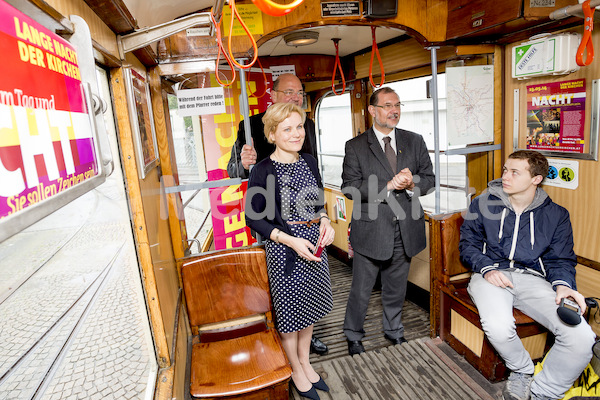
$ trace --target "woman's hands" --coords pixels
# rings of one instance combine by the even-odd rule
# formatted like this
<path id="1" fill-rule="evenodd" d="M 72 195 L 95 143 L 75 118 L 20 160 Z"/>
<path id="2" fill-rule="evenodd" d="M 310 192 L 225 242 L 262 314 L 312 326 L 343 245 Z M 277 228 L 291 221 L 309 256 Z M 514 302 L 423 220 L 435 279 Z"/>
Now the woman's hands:
<path id="1" fill-rule="evenodd" d="M 305 239 L 292 236 L 285 234 L 286 237 L 281 242 L 294 250 L 298 255 L 307 260 L 311 261 L 320 262 L 322 258 L 314 256 L 313 251 L 315 250 L 315 246 L 309 241 Z M 284 235 L 282 232 L 282 236 Z"/>
<path id="2" fill-rule="evenodd" d="M 307 260 L 311 261 L 320 262 L 321 258 L 317 257 L 313 254 L 316 250 L 316 247 L 309 241 L 305 239 L 292 236 L 282 231 L 279 231 L 276 227 L 271 234 L 271 240 L 281 243 L 293 249 L 298 255 Z M 335 232 L 328 218 L 322 217 L 320 223 L 320 231 L 318 243 L 323 247 L 330 245 L 334 241 Z"/>
<path id="3" fill-rule="evenodd" d="M 320 232 L 319 241 L 323 247 L 330 245 L 334 240 L 335 235 L 335 231 L 331 224 L 329 219 L 326 215 L 322 215 L 320 222 Z"/>

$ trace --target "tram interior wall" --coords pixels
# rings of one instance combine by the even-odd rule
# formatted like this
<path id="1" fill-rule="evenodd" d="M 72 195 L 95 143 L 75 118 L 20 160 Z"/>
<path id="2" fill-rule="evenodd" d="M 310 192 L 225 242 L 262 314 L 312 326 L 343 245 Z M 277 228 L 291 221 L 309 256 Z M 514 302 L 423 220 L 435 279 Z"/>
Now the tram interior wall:
<path id="1" fill-rule="evenodd" d="M 549 186 L 543 186 L 545 190 L 555 202 L 566 208 L 570 214 L 574 237 L 575 253 L 579 256 L 594 261 L 597 266 L 600 259 L 600 247 L 596 244 L 600 243 L 600 213 L 598 209 L 598 200 L 600 196 L 600 187 L 597 183 L 600 175 L 600 162 L 592 160 L 576 160 L 579 164 L 579 186 L 574 190 Z M 505 48 L 504 75 L 506 99 L 504 106 L 504 112 L 503 157 L 507 157 L 513 151 L 513 122 L 514 98 L 512 94 L 515 90 L 519 90 L 520 113 L 519 118 L 519 147 L 525 149 L 527 100 L 527 86 L 548 83 L 581 79 L 585 79 L 586 89 L 585 125 L 584 130 L 587 150 L 590 142 L 590 124 L 592 112 L 591 89 L 593 80 L 600 78 L 600 65 L 597 60 L 588 66 L 582 67 L 576 72 L 559 76 L 547 76 L 523 80 L 513 79 L 511 73 L 512 55 L 512 48 L 523 43 L 520 41 L 509 45 Z M 580 264 L 577 267 L 577 279 L 578 289 L 586 296 L 600 297 L 600 270 Z M 597 22 L 592 35 L 593 44 L 595 48 L 600 48 L 600 33 Z M 575 32 L 582 33 L 583 27 L 549 33 Z M 592 321 L 592 327 L 596 333 L 600 335 L 600 326 L 596 321 Z"/>

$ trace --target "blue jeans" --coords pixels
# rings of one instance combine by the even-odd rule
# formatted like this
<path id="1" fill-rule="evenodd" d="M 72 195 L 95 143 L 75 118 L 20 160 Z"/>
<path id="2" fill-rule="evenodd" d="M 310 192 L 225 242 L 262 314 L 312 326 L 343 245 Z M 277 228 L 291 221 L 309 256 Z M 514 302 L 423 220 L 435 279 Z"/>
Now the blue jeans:
<path id="1" fill-rule="evenodd" d="M 534 372 L 534 365 L 517 334 L 512 310 L 513 306 L 521 311 L 548 329 L 555 337 L 555 342 L 545 358 L 543 370 L 535 376 L 531 386 L 532 392 L 555 399 L 561 399 L 591 359 L 595 335 L 585 320 L 573 327 L 565 324 L 559 319 L 556 311 L 558 306 L 555 302 L 556 294 L 550 283 L 540 277 L 525 273 L 502 271 L 513 284 L 514 288 L 500 288 L 486 281 L 480 273 L 473 273 L 467 290 L 478 308 L 482 327 L 490 342 L 504 360 L 507 368 L 515 372 L 531 374 Z"/>

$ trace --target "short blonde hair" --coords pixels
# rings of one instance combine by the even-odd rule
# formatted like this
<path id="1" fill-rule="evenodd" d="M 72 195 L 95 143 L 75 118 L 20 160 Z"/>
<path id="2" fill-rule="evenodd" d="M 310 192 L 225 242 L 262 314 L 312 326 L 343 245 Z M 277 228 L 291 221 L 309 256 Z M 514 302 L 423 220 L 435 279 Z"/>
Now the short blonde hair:
<path id="1" fill-rule="evenodd" d="M 269 143 L 273 143 L 269 137 L 270 133 L 275 132 L 279 124 L 289 117 L 292 113 L 296 113 L 300 115 L 303 125 L 306 119 L 306 114 L 302 108 L 292 103 L 276 103 L 269 107 L 262 119 L 264 126 L 264 133 L 266 138 Z"/>

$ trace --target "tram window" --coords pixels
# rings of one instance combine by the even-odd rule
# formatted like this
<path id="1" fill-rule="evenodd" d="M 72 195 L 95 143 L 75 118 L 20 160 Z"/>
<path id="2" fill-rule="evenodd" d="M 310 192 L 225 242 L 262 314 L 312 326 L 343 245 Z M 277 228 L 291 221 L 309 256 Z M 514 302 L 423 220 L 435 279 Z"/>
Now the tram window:
<path id="1" fill-rule="evenodd" d="M 350 98 L 350 94 L 346 93 L 339 96 L 332 95 L 325 97 L 318 102 L 316 114 L 317 115 L 318 143 L 318 148 L 319 162 L 324 184 L 340 187 L 342 183 L 342 171 L 345 143 L 352 138 L 352 120 Z"/>
<path id="2" fill-rule="evenodd" d="M 112 101 L 110 93 L 110 86 L 108 74 L 106 70 L 96 65 L 96 74 L 100 96 L 103 102 L 102 107 L 102 114 L 113 157 L 114 168 L 120 168 L 120 158 L 118 157 L 119 151 L 118 144 L 115 138 L 117 137 L 115 122 L 112 105 Z"/>
<path id="3" fill-rule="evenodd" d="M 431 79 L 431 76 L 422 77 L 395 82 L 383 85 L 393 88 L 399 94 L 402 104 L 400 121 L 397 127 L 418 133 L 422 135 L 430 152 L 431 159 L 435 166 L 434 153 L 434 125 L 432 100 L 427 98 L 426 87 L 426 82 Z M 448 212 L 467 208 L 466 174 L 467 176 L 466 159 L 465 155 L 454 155 L 448 156 L 440 155 L 440 181 L 441 185 L 440 202 L 440 212 Z M 438 74 L 438 97 L 440 150 L 447 150 L 446 119 L 446 74 Z M 429 212 L 435 212 L 435 193 L 420 198 L 424 209 Z"/>
<path id="4" fill-rule="evenodd" d="M 205 166 L 200 117 L 196 116 L 180 117 L 177 112 L 177 96 L 168 94 L 168 102 L 172 131 L 175 157 L 180 185 L 204 182 L 208 179 Z M 184 209 L 184 215 L 189 239 L 196 239 L 203 244 L 212 227 L 212 220 L 209 216 L 211 210 L 208 190 L 191 190 L 180 192 Z"/>

